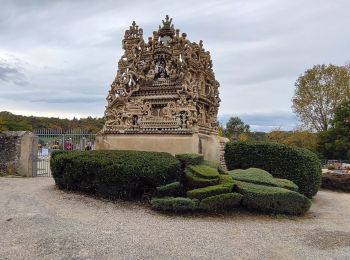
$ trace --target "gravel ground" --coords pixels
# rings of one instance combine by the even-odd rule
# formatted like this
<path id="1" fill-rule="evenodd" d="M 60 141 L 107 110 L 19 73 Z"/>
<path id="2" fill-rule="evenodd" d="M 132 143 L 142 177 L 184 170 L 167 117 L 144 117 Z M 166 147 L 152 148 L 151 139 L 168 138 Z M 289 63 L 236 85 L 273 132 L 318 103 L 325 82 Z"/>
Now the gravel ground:
<path id="1" fill-rule="evenodd" d="M 191 215 L 179 216 L 162 214 L 151 210 L 146 206 L 138 203 L 122 202 L 109 202 L 74 193 L 66 193 L 55 188 L 53 179 L 45 177 L 35 178 L 0 178 L 0 259 L 234 259 L 350 259 L 350 194 L 327 191 L 319 192 L 310 211 L 306 216 L 289 218 L 258 215 L 243 211 L 222 215 Z"/>

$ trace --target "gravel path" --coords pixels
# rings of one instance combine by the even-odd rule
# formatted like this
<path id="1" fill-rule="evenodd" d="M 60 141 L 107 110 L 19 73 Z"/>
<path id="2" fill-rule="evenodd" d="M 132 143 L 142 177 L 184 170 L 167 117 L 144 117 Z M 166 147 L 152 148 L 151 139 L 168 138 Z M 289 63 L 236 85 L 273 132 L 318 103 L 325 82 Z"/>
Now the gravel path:
<path id="1" fill-rule="evenodd" d="M 0 178 L 0 259 L 350 259 L 350 194 L 327 191 L 319 192 L 309 213 L 301 218 L 279 218 L 263 215 L 256 215 L 245 211 L 223 215 L 193 216 L 194 215 L 181 216 L 167 215 L 152 211 L 146 206 L 140 204 L 120 201 L 115 203 L 101 200 L 74 193 L 67 193 L 56 189 L 52 178 L 39 177 L 35 178 Z"/>

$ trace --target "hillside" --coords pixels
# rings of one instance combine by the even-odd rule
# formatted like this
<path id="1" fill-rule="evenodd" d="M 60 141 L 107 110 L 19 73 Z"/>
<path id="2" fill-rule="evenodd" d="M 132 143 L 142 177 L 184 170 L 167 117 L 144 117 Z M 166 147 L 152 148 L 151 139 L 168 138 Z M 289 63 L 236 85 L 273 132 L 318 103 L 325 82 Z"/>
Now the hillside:
<path id="1" fill-rule="evenodd" d="M 104 122 L 104 118 L 94 118 L 90 117 L 78 119 L 75 118 L 71 119 L 62 119 L 54 117 L 42 117 L 30 116 L 16 115 L 6 111 L 0 111 L 0 131 L 7 131 L 5 130 L 14 131 L 20 131 L 27 130 L 31 131 L 42 128 L 59 129 L 65 130 L 70 129 L 79 128 L 87 130 L 92 133 L 96 133 L 102 129 Z"/>

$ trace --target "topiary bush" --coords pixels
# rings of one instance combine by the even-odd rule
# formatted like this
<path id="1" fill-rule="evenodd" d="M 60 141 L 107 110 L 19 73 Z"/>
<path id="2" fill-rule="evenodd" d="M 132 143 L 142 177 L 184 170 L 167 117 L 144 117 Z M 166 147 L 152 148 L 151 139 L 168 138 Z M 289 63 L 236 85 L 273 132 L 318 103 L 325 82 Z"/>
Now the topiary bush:
<path id="1" fill-rule="evenodd" d="M 324 173 L 322 177 L 322 188 L 323 188 L 342 191 L 349 192 L 350 192 L 350 174 L 327 173 Z"/>
<path id="2" fill-rule="evenodd" d="M 241 194 L 237 193 L 225 193 L 227 194 L 222 194 L 209 197 L 206 198 L 201 201 L 199 205 L 199 208 L 209 211 L 217 212 L 218 211 L 222 211 L 228 209 L 230 209 L 239 205 L 243 196 Z"/>
<path id="3" fill-rule="evenodd" d="M 188 166 L 191 165 L 197 165 L 202 163 L 204 159 L 203 155 L 194 153 L 185 153 L 181 154 L 176 154 L 175 156 L 180 162 L 183 169 Z"/>
<path id="4" fill-rule="evenodd" d="M 121 198 L 130 199 L 140 197 L 146 192 L 151 192 L 155 190 L 157 186 L 181 179 L 181 174 L 180 164 L 178 160 L 170 154 L 166 153 L 135 151 L 121 151 L 116 150 L 112 151 L 76 151 L 55 153 L 51 158 L 50 164 L 53 177 L 57 186 L 61 189 L 77 190 L 86 192 L 95 193 L 101 196 L 111 198 Z"/>
<path id="5" fill-rule="evenodd" d="M 173 182 L 168 184 L 167 184 L 156 188 L 158 197 L 173 197 L 180 196 L 184 194 L 184 185 L 179 182 Z"/>
<path id="6" fill-rule="evenodd" d="M 193 173 L 193 172 L 188 169 L 186 169 L 185 172 L 185 178 L 186 188 L 191 189 L 195 188 L 199 188 L 209 186 L 218 184 L 220 180 L 219 177 L 210 179 L 208 178 L 203 178 L 199 177 Z"/>
<path id="7" fill-rule="evenodd" d="M 227 193 L 231 192 L 234 185 L 234 183 L 230 183 L 226 184 L 222 184 L 211 186 L 206 187 L 192 190 L 186 192 L 187 197 L 191 198 L 192 199 L 197 199 L 201 200 L 205 198 L 220 194 Z"/>
<path id="8" fill-rule="evenodd" d="M 264 185 L 280 187 L 285 188 L 296 191 L 298 191 L 298 186 L 291 181 L 290 180 L 274 178 L 270 173 L 261 169 L 254 168 L 250 168 L 245 170 L 240 169 L 229 171 L 228 172 L 229 175 L 235 180 Z"/>
<path id="9" fill-rule="evenodd" d="M 199 202 L 198 200 L 181 197 L 165 197 L 163 198 L 152 198 L 150 202 L 152 206 L 153 209 L 165 211 L 180 212 L 192 211 L 197 209 L 198 207 Z"/>
<path id="10" fill-rule="evenodd" d="M 321 184 L 321 165 L 319 160 L 316 155 L 308 150 L 299 148 L 295 148 L 280 144 L 260 142 L 255 143 L 245 142 L 228 142 L 225 147 L 225 160 L 228 170 L 241 169 L 246 169 L 251 167 L 260 168 L 272 174 L 274 177 L 286 179 L 293 181 L 299 188 L 299 192 L 310 198 L 316 194 Z"/>
<path id="11" fill-rule="evenodd" d="M 192 166 L 192 165 L 187 168 L 188 169 L 192 172 L 192 173 L 198 177 L 208 179 L 217 179 L 219 176 L 220 175 L 217 169 L 206 165 L 198 165 Z"/>
<path id="12" fill-rule="evenodd" d="M 242 204 L 249 209 L 253 209 L 265 212 L 276 213 L 284 213 L 288 214 L 297 215 L 303 214 L 311 207 L 311 202 L 308 198 L 297 192 L 282 188 L 255 184 L 245 182 L 237 181 L 235 182 L 236 186 L 235 187 L 238 192 L 243 195 Z"/>

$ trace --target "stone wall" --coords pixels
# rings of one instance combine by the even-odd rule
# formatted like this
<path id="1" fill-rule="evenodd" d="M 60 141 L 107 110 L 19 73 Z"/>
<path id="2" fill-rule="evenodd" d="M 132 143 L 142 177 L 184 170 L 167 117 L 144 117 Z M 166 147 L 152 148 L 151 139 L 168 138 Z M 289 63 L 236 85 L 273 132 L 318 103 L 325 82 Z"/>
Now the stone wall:
<path id="1" fill-rule="evenodd" d="M 25 131 L 8 131 L 0 133 L 0 172 L 7 174 L 18 174 L 24 176 L 32 176 L 33 168 L 36 164 L 33 164 L 33 154 L 37 154 L 37 138 L 31 132 Z"/>
<path id="2" fill-rule="evenodd" d="M 220 153 L 219 151 L 220 157 L 220 163 L 222 167 L 226 170 L 227 170 L 227 169 L 224 157 L 225 151 L 225 147 L 226 143 L 230 140 L 224 137 L 218 137 L 220 138 L 219 141 L 219 145 Z"/>

